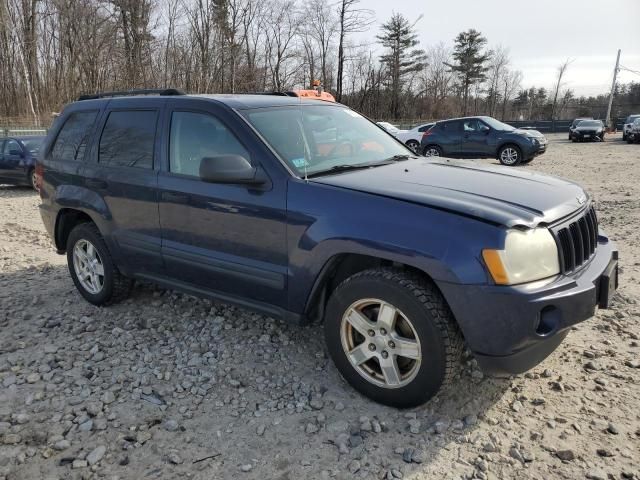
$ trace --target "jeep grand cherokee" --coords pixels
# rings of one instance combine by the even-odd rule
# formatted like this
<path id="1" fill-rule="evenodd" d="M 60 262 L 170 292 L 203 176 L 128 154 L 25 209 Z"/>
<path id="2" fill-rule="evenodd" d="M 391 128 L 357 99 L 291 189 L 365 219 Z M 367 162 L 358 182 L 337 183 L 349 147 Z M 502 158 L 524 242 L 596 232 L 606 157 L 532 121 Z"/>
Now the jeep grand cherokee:
<path id="1" fill-rule="evenodd" d="M 37 169 L 43 221 L 59 253 L 66 254 L 71 277 L 82 297 L 96 305 L 112 304 L 127 297 L 134 280 L 150 281 L 169 288 L 238 305 L 293 322 L 323 321 L 327 348 L 341 374 L 359 391 L 380 402 L 404 408 L 422 403 L 451 381 L 466 343 L 485 371 L 498 374 L 520 373 L 538 364 L 559 345 L 572 326 L 592 316 L 597 306 L 607 307 L 617 285 L 617 249 L 599 228 L 592 200 L 578 185 L 566 180 L 498 166 L 485 167 L 458 160 L 418 158 L 400 142 L 355 111 L 333 102 L 290 96 L 258 95 L 184 95 L 172 90 L 155 95 L 94 95 L 68 105 L 48 134 Z"/>

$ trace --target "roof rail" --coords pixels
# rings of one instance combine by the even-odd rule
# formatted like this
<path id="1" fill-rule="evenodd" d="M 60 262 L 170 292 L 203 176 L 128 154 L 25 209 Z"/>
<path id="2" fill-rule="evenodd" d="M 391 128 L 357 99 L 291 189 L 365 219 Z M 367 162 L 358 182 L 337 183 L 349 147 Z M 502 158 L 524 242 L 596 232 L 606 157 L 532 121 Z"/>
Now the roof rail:
<path id="1" fill-rule="evenodd" d="M 147 95 L 173 96 L 180 95 L 186 95 L 183 91 L 173 88 L 169 88 L 165 89 L 134 89 L 122 91 L 98 92 L 94 94 L 83 94 L 78 97 L 77 101 L 105 98 L 128 96 Z"/>

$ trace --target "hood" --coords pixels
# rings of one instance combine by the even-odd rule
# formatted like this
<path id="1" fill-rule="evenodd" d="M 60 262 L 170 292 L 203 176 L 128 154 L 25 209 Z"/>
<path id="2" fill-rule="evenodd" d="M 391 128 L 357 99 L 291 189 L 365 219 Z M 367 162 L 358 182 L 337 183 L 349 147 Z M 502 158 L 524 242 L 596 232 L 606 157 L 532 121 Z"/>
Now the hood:
<path id="1" fill-rule="evenodd" d="M 540 138 L 544 138 L 544 135 L 540 132 L 536 130 L 524 129 L 517 129 L 509 133 L 511 133 L 521 135 L 527 137 Z"/>
<path id="2" fill-rule="evenodd" d="M 559 178 L 507 167 L 479 165 L 470 161 L 447 159 L 433 160 L 415 159 L 398 162 L 390 165 L 315 178 L 311 181 L 343 188 L 394 198 L 445 210 L 510 227 L 518 225 L 530 227 L 551 223 L 570 214 L 583 207 L 587 202 L 588 198 L 583 189 L 574 183 Z"/>

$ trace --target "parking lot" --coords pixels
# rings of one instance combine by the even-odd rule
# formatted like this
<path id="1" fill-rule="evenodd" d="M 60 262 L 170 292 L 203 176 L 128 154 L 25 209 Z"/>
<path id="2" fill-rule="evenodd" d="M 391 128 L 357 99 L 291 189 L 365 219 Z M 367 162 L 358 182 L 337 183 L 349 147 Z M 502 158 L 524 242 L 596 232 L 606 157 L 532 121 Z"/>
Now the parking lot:
<path id="1" fill-rule="evenodd" d="M 548 152 L 520 169 L 567 177 L 583 185 L 595 198 L 601 226 L 619 245 L 621 261 L 620 290 L 613 308 L 576 327 L 553 355 L 530 373 L 507 379 L 486 379 L 469 358 L 463 366 L 456 386 L 417 410 L 402 411 L 378 405 L 355 393 L 340 377 L 326 353 L 320 325 L 296 327 L 240 309 L 138 284 L 130 300 L 109 308 L 96 308 L 80 298 L 67 272 L 66 257 L 55 255 L 38 215 L 38 194 L 27 188 L 0 185 L 0 479 L 45 478 L 245 478 L 249 479 L 350 478 L 521 478 L 640 478 L 640 284 L 640 146 L 622 142 L 620 134 L 609 136 L 604 143 L 571 143 L 565 134 L 552 134 Z"/>

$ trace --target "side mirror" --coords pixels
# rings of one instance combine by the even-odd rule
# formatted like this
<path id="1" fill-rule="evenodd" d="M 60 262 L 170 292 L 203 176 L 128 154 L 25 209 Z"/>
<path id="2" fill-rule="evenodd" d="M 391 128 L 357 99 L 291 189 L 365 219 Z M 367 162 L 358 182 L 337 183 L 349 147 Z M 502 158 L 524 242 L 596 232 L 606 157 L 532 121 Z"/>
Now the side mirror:
<path id="1" fill-rule="evenodd" d="M 9 151 L 9 155 L 23 157 L 24 155 L 22 151 L 21 150 L 13 149 Z"/>
<path id="2" fill-rule="evenodd" d="M 214 183 L 237 184 L 251 184 L 256 185 L 265 183 L 265 178 L 259 174 L 258 170 L 254 167 L 242 156 L 229 154 L 212 157 L 206 157 L 201 160 L 199 171 L 200 177 L 203 181 Z"/>

